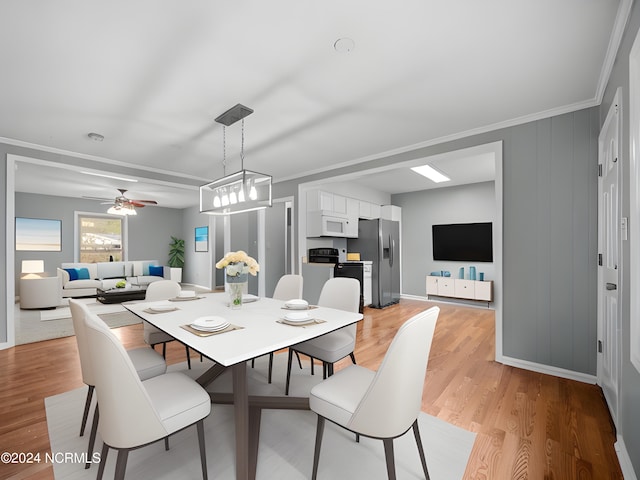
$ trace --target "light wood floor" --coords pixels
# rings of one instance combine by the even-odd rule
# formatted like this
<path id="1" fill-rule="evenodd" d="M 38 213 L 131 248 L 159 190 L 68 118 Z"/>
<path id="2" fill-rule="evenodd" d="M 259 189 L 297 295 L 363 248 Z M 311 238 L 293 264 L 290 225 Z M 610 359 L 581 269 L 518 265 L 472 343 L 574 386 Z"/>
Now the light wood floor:
<path id="1" fill-rule="evenodd" d="M 580 480 L 623 479 L 613 446 L 615 438 L 611 421 L 599 387 L 505 366 L 494 362 L 494 313 L 489 309 L 457 306 L 443 303 L 432 346 L 422 405 L 425 412 L 478 434 L 464 478 L 488 480 L 517 479 Z M 50 452 L 43 398 L 83 386 L 74 336 L 20 346 L 0 352 L 0 452 Z M 359 324 L 356 357 L 359 364 L 375 369 L 380 363 L 392 338 L 402 322 L 435 303 L 404 299 L 400 304 L 380 310 L 365 309 L 365 319 Z M 53 475 L 51 466 L 46 464 L 16 465 L 0 464 L 0 479 L 15 478 L 51 479 Z M 143 346 L 141 325 L 113 329 L 127 348 Z M 168 363 L 184 361 L 184 348 L 172 341 L 168 346 Z"/>

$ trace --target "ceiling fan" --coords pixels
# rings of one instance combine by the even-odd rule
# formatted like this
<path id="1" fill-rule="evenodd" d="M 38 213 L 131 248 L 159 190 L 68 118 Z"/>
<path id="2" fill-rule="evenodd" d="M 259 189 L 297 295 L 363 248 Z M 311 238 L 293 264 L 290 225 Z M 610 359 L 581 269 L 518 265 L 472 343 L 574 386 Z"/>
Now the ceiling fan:
<path id="1" fill-rule="evenodd" d="M 114 200 L 106 199 L 108 198 L 90 197 L 82 197 L 85 198 L 99 200 L 107 200 L 102 204 L 111 204 L 111 206 L 106 213 L 109 213 L 123 215 L 137 215 L 135 208 L 141 208 L 147 205 L 157 205 L 157 201 L 153 200 L 145 200 L 131 199 L 125 196 L 127 189 L 118 189 L 121 195 L 116 196 Z"/>

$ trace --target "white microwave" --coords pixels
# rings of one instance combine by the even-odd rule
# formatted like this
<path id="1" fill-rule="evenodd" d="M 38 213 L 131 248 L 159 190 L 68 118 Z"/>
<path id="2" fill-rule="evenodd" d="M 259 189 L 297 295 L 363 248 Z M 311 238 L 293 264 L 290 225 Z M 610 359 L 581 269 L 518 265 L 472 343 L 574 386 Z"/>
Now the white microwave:
<path id="1" fill-rule="evenodd" d="M 335 215 L 326 214 L 321 211 L 315 211 L 313 212 L 309 212 L 307 218 L 307 236 L 310 237 L 331 236 L 336 237 L 345 237 L 348 235 L 347 231 L 349 219 L 348 218 Z"/>

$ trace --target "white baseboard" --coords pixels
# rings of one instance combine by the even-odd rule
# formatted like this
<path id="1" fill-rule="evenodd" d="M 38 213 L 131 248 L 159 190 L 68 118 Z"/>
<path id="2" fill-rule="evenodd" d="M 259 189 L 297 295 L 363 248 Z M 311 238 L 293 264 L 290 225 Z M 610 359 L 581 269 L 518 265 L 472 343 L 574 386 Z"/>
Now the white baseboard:
<path id="1" fill-rule="evenodd" d="M 625 446 L 622 436 L 618 435 L 617 441 L 614 445 L 621 468 L 623 475 L 624 480 L 638 480 L 634 470 L 632 463 Z"/>
<path id="2" fill-rule="evenodd" d="M 506 356 L 496 357 L 496 361 L 503 364 L 527 370 L 554 376 L 591 384 L 597 384 L 597 376 L 582 373 L 560 368 L 514 358 Z"/>
<path id="3" fill-rule="evenodd" d="M 488 309 L 496 309 L 492 306 L 487 306 L 487 301 L 482 301 L 468 300 L 450 297 L 439 297 L 435 296 L 432 298 L 422 296 L 406 294 L 401 294 L 401 299 L 406 299 L 437 303 L 443 303 L 455 305 L 479 308 Z"/>

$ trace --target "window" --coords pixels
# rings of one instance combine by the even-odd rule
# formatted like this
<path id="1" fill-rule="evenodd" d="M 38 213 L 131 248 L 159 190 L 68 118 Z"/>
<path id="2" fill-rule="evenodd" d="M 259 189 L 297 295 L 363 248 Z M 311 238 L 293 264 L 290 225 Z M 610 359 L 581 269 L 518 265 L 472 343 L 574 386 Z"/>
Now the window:
<path id="1" fill-rule="evenodd" d="M 79 261 L 85 263 L 90 263 L 110 261 L 120 261 L 124 260 L 124 237 L 123 232 L 125 231 L 124 218 L 107 215 L 91 214 L 91 215 L 78 215 L 78 229 Z"/>

